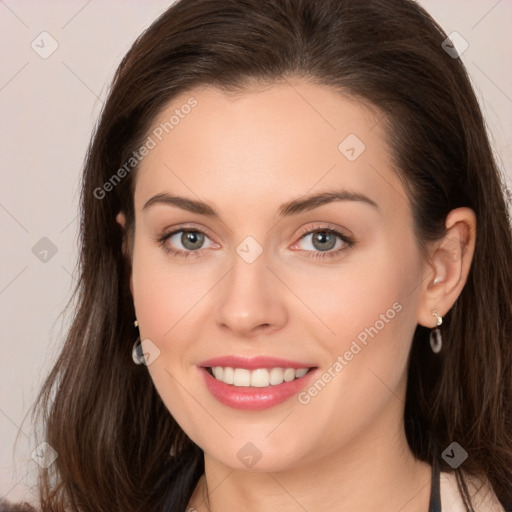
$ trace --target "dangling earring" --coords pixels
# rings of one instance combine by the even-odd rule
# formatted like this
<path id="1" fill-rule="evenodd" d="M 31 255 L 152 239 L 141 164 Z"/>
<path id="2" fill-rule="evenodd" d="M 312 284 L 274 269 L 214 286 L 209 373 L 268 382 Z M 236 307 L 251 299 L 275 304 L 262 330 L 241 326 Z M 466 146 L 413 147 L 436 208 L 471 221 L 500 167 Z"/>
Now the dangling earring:
<path id="1" fill-rule="evenodd" d="M 442 338 L 441 333 L 439 327 L 442 323 L 442 317 L 436 312 L 438 311 L 433 311 L 432 316 L 436 317 L 437 322 L 435 327 L 431 330 L 430 335 L 430 345 L 433 352 L 437 354 L 441 351 L 442 347 Z"/>
<path id="2" fill-rule="evenodd" d="M 132 358 L 135 364 L 139 365 L 144 363 L 144 357 L 142 351 L 142 346 L 140 342 L 140 334 L 139 334 L 133 345 L 132 352 Z M 138 321 L 136 319 L 134 322 L 134 325 L 137 329 L 138 325 Z"/>

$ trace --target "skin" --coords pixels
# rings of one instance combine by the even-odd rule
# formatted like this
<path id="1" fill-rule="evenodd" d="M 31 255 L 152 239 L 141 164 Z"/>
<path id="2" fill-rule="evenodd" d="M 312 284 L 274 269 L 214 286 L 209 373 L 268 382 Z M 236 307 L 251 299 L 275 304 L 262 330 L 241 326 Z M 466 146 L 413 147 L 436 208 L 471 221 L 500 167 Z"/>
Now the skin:
<path id="1" fill-rule="evenodd" d="M 175 98 L 154 122 L 155 128 L 193 95 L 199 104 L 143 159 L 137 175 L 134 200 L 136 216 L 130 284 L 142 340 L 149 338 L 161 352 L 148 369 L 162 400 L 183 429 L 205 452 L 205 471 L 188 506 L 199 511 L 208 510 L 203 498 L 209 488 L 209 510 L 292 511 L 335 510 L 425 512 L 429 504 L 431 466 L 415 459 L 407 444 L 402 418 L 405 400 L 407 358 L 416 324 L 434 327 L 433 309 L 444 315 L 452 306 L 466 282 L 475 244 L 475 215 L 469 208 L 454 209 L 446 219 L 446 237 L 428 246 L 428 258 L 420 250 L 414 236 L 410 203 L 393 167 L 377 117 L 359 103 L 332 90 L 300 79 L 264 87 L 252 87 L 234 97 L 212 87 L 195 89 Z M 313 363 L 324 373 L 350 348 L 352 341 L 398 302 L 402 308 L 307 405 L 294 398 L 264 411 L 235 410 L 218 402 L 206 388 L 196 366 L 208 358 L 231 354 L 247 356 L 266 355 Z M 363 194 L 376 203 L 379 209 L 360 201 L 337 201 L 282 219 L 277 215 L 280 204 L 309 194 L 341 188 Z M 207 232 L 199 256 L 181 257 L 166 253 L 155 237 L 184 225 Z M 331 259 L 307 257 L 312 253 L 322 253 L 321 246 L 299 230 L 328 224 L 351 236 L 357 243 Z M 142 211 L 148 198 L 163 192 L 204 200 L 219 212 L 220 220 L 161 203 Z M 235 250 L 247 236 L 253 236 L 264 252 L 250 265 Z M 367 148 L 352 162 L 337 147 L 350 134 L 356 134 Z M 262 454 L 260 461 L 248 469 L 236 455 L 250 441 Z M 178 234 L 166 246 L 187 251 Z M 121 211 L 116 220 L 124 227 L 125 218 Z M 338 239 L 331 253 L 344 243 Z"/>

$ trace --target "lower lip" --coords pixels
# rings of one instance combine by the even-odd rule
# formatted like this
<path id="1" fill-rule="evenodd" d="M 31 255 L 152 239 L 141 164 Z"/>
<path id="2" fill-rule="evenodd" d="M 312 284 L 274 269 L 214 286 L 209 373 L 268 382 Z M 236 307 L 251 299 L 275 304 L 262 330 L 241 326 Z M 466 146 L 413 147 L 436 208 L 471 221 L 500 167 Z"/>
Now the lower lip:
<path id="1" fill-rule="evenodd" d="M 216 379 L 208 372 L 206 368 L 202 367 L 199 369 L 203 375 L 207 387 L 210 392 L 217 400 L 225 405 L 236 409 L 253 410 L 260 410 L 269 408 L 282 403 L 300 392 L 311 380 L 316 372 L 317 368 L 313 368 L 304 376 L 289 382 L 284 382 L 278 385 L 271 385 L 267 387 L 258 387 L 236 386 L 227 384 Z"/>

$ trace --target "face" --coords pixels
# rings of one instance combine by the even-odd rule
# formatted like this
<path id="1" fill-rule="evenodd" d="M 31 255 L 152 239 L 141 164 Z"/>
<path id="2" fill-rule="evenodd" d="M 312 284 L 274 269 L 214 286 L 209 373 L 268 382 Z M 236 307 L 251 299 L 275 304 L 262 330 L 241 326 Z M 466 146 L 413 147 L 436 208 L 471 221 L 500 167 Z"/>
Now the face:
<path id="1" fill-rule="evenodd" d="M 277 471 L 318 460 L 333 452 L 357 445 L 356 440 L 386 437 L 383 432 L 395 435 L 401 428 L 408 352 L 418 319 L 417 312 L 424 265 L 414 234 L 409 200 L 391 164 L 390 154 L 375 116 L 357 102 L 327 88 L 296 79 L 291 85 L 276 85 L 229 96 L 212 87 L 192 90 L 178 97 L 161 113 L 148 135 L 154 143 L 138 169 L 134 199 L 136 216 L 131 287 L 143 346 L 151 358 L 146 366 L 166 407 L 190 438 L 215 460 L 232 468 Z M 219 366 L 216 375 L 232 384 L 217 381 L 206 368 Z M 172 129 L 161 127 L 175 115 Z M 194 202 L 206 203 L 200 209 Z"/>

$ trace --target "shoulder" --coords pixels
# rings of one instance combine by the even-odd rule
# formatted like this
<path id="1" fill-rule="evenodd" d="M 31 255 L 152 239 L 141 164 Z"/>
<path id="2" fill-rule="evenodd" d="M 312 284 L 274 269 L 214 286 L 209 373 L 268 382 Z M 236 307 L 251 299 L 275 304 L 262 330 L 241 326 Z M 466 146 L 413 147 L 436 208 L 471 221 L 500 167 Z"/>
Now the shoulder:
<path id="1" fill-rule="evenodd" d="M 12 503 L 4 498 L 0 497 L 0 512 L 37 512 L 35 508 L 26 502 L 22 503 Z"/>
<path id="2" fill-rule="evenodd" d="M 496 496 L 489 483 L 476 477 L 464 474 L 465 480 L 468 488 L 468 492 L 472 501 L 473 507 L 476 512 L 506 512 Z M 466 512 L 466 507 L 458 485 L 455 473 L 440 472 L 440 484 L 441 506 L 442 510 L 448 510 L 451 512 Z"/>

